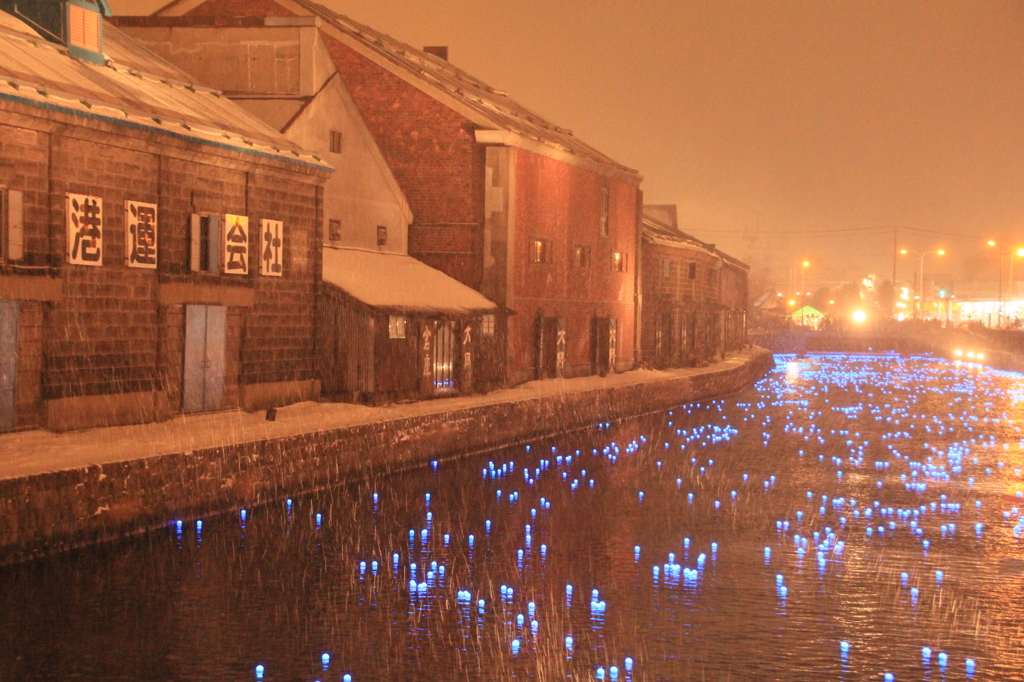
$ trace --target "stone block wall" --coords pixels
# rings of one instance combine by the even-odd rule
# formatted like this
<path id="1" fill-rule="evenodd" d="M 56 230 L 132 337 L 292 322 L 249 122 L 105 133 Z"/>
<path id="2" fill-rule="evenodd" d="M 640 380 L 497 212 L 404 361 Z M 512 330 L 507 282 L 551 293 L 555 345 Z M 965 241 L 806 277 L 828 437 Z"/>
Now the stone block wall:
<path id="1" fill-rule="evenodd" d="M 242 405 L 241 384 L 279 384 L 283 395 L 293 395 L 291 382 L 313 383 L 314 311 L 320 271 L 320 186 L 327 174 L 310 168 L 98 121 L 89 121 L 70 114 L 7 102 L 0 112 L 0 187 L 24 192 L 25 256 L 18 262 L 0 262 L 0 297 L 21 301 L 16 429 L 40 426 L 61 430 L 161 418 L 180 411 L 184 352 L 184 304 L 228 305 L 225 407 Z M 190 271 L 190 216 L 194 213 L 249 216 L 249 275 L 238 275 Z M 103 254 L 101 267 L 66 264 L 66 193 L 99 196 L 103 201 Z M 125 256 L 125 200 L 158 205 L 158 268 L 154 270 L 127 267 Z M 283 277 L 260 276 L 260 218 L 283 220 L 285 233 Z"/>
<path id="2" fill-rule="evenodd" d="M 507 402 L 254 442 L 0 481 L 0 563 L 11 563 L 83 545 L 113 539 L 166 524 L 175 519 L 192 519 L 215 513 L 239 509 L 377 472 L 424 464 L 431 460 L 500 447 L 606 421 L 614 421 L 694 401 L 726 396 L 747 387 L 774 367 L 774 356 L 764 350 L 742 355 L 746 362 L 714 371 L 635 384 Z"/>

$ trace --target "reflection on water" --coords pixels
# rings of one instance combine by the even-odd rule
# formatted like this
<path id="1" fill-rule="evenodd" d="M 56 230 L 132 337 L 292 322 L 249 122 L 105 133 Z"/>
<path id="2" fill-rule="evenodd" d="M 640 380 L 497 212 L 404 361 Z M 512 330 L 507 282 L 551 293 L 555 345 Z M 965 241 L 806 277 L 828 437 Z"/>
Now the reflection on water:
<path id="1" fill-rule="evenodd" d="M 762 383 L 731 400 L 684 406 L 656 417 L 567 434 L 556 439 L 369 480 L 197 522 L 171 522 L 160 532 L 0 571 L 0 679 L 177 680 L 594 680 L 906 680 L 1021 679 L 1024 578 L 1021 377 L 933 359 L 890 356 L 788 356 Z"/>

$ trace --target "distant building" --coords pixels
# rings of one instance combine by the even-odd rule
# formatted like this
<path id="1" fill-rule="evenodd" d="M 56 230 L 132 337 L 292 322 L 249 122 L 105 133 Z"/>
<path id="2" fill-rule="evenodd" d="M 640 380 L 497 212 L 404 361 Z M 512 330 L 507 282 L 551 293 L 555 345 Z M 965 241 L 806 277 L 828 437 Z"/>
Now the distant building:
<path id="1" fill-rule="evenodd" d="M 657 367 L 675 367 L 705 364 L 731 350 L 741 349 L 746 340 L 746 315 L 748 303 L 748 265 L 677 229 L 675 205 L 645 206 L 643 215 L 642 288 L 644 299 L 642 319 L 645 364 Z"/>
<path id="2" fill-rule="evenodd" d="M 0 7 L 21 12 L 35 27 L 0 10 L 0 287 L 0 430 L 41 426 L 57 430 L 162 419 L 177 413 L 236 407 L 255 409 L 319 396 L 314 350 L 315 299 L 321 268 L 320 222 L 322 185 L 332 169 L 325 160 L 303 149 L 215 91 L 196 85 L 190 76 L 147 51 L 103 19 L 104 3 L 87 0 L 41 3 L 2 1 Z"/>
<path id="3" fill-rule="evenodd" d="M 411 208 L 338 71 L 317 16 L 261 16 L 256 20 L 230 18 L 226 20 L 191 14 L 180 18 L 124 17 L 117 19 L 128 31 L 185 70 L 202 74 L 204 81 L 280 131 L 295 144 L 318 152 L 337 169 L 323 186 L 323 284 L 320 302 L 320 373 L 324 397 L 374 401 L 450 394 L 489 388 L 501 383 L 503 358 L 494 335 L 499 307 L 468 286 L 408 255 Z M 217 11 L 216 5 L 206 4 L 201 11 Z"/>
<path id="4" fill-rule="evenodd" d="M 225 71 L 216 65 L 238 35 L 255 26 L 282 33 L 297 27 L 302 35 L 316 33 L 316 38 L 290 39 L 290 46 L 270 38 L 245 43 L 250 57 L 273 53 L 281 70 L 237 69 L 238 91 L 248 92 L 250 110 L 277 111 L 281 123 L 310 99 L 309 90 L 298 90 L 293 102 L 257 102 L 253 95 L 257 79 L 280 78 L 294 67 L 301 82 L 304 73 L 337 71 L 411 209 L 407 252 L 493 300 L 502 312 L 494 320 L 495 343 L 507 353 L 507 376 L 487 377 L 485 383 L 516 383 L 537 377 L 574 376 L 632 368 L 638 352 L 636 326 L 641 177 L 515 101 L 448 62 L 445 48 L 416 49 L 307 0 L 263 0 L 247 4 L 235 0 L 175 0 L 149 17 L 120 17 L 120 27 L 168 59 L 187 60 L 195 71 Z M 302 59 L 303 52 L 323 43 L 333 65 Z M 478 338 L 486 338 L 492 327 L 482 323 Z M 496 363 L 475 363 L 479 374 Z M 323 82 L 310 75 L 307 84 Z"/>

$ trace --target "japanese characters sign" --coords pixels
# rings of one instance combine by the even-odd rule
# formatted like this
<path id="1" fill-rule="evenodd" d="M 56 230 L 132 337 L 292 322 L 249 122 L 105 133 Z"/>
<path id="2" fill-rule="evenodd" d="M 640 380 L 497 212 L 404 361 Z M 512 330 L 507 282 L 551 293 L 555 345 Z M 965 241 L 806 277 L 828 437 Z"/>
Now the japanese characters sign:
<path id="1" fill-rule="evenodd" d="M 102 198 L 85 195 L 66 193 L 67 258 L 69 263 L 73 264 L 102 266 L 102 252 L 104 228 Z"/>
<path id="2" fill-rule="evenodd" d="M 249 245 L 248 236 L 249 232 L 248 217 L 226 214 L 224 225 L 223 260 L 223 273 L 228 274 L 248 274 L 248 251 Z"/>
<path id="3" fill-rule="evenodd" d="M 153 269 L 157 268 L 157 205 L 132 201 L 125 201 L 125 257 L 127 265 L 131 267 Z"/>
<path id="4" fill-rule="evenodd" d="M 261 223 L 260 235 L 260 275 L 281 276 L 283 272 L 283 223 L 279 221 L 263 219 Z"/>

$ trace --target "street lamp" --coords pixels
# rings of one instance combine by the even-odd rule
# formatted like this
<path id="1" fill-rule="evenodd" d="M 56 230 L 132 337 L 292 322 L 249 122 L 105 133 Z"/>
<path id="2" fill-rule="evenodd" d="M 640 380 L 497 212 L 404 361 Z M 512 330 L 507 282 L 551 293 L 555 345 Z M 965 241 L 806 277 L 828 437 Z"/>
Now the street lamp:
<path id="1" fill-rule="evenodd" d="M 1024 257 L 1024 249 L 1019 249 L 1015 252 L 1008 249 L 1006 244 L 989 240 L 988 246 L 999 248 L 999 307 L 998 326 L 1002 328 L 1002 317 L 1004 317 L 1004 312 L 1002 312 L 1002 257 L 1010 255 L 1010 298 L 1014 298 L 1014 252 L 1020 257 Z"/>
<path id="2" fill-rule="evenodd" d="M 917 288 L 917 302 L 915 302 L 915 320 L 918 316 L 918 308 L 920 308 L 922 319 L 924 316 L 923 269 L 925 256 L 932 254 L 940 256 L 944 256 L 946 252 L 942 249 L 938 249 L 932 251 L 918 252 L 905 249 L 901 249 L 900 253 L 906 255 L 911 254 L 920 256 L 919 271 L 919 285 Z"/>

